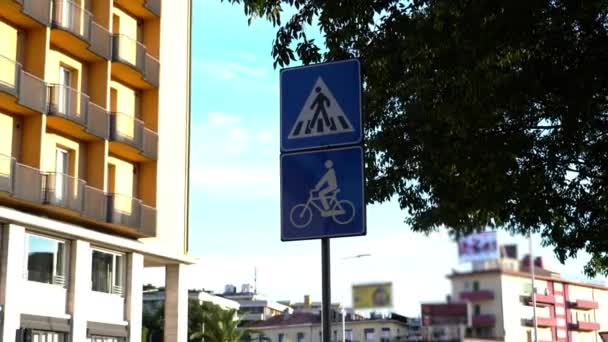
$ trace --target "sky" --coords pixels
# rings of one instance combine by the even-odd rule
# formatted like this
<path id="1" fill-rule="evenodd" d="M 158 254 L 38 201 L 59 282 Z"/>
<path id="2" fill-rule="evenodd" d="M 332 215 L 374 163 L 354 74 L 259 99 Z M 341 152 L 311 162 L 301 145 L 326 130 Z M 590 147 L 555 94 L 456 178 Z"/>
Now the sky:
<path id="1" fill-rule="evenodd" d="M 249 27 L 241 7 L 216 0 L 194 0 L 193 15 L 191 183 L 190 224 L 190 255 L 199 258 L 199 264 L 190 267 L 187 277 L 189 288 L 203 288 L 221 293 L 227 284 L 253 283 L 257 272 L 257 291 L 270 299 L 300 301 L 308 294 L 316 301 L 321 301 L 321 241 L 284 242 L 280 240 L 279 181 L 279 71 L 273 69 L 270 52 L 275 30 L 269 23 L 258 19 Z M 351 285 L 356 284 L 390 281 L 394 288 L 394 312 L 418 317 L 421 303 L 442 301 L 451 290 L 446 276 L 454 269 L 464 269 L 467 265 L 458 265 L 456 244 L 443 231 L 427 235 L 411 232 L 404 222 L 405 214 L 394 200 L 383 204 L 367 205 L 367 235 L 363 237 L 332 239 L 331 244 L 332 301 L 351 306 Z M 576 280 L 585 280 L 581 272 L 589 256 L 583 255 L 562 265 L 554 258 L 551 250 L 539 246 L 540 237 L 533 238 L 535 254 L 543 256 L 548 267 Z M 499 243 L 518 243 L 520 256 L 528 251 L 527 239 L 499 233 Z M 162 286 L 162 269 L 146 269 L 145 281 Z M 361 254 L 371 254 L 367 257 L 351 258 Z"/>

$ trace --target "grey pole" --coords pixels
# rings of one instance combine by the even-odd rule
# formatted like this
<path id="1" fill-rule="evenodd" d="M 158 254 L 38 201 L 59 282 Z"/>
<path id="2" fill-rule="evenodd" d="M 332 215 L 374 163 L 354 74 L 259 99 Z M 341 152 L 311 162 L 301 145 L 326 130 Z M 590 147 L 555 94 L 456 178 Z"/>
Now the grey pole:
<path id="1" fill-rule="evenodd" d="M 331 293 L 330 255 L 330 242 L 329 238 L 323 238 L 322 241 L 322 342 L 331 342 L 331 317 L 330 313 L 331 307 Z"/>

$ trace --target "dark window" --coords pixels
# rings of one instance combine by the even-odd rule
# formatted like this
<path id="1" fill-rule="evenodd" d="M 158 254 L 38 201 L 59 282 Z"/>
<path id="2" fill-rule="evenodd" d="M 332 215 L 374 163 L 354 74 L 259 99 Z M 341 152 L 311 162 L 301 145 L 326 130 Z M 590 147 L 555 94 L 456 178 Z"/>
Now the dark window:
<path id="1" fill-rule="evenodd" d="M 95 291 L 123 295 L 125 269 L 124 264 L 124 255 L 105 252 L 97 250 L 92 250 L 92 290 Z"/>
<path id="2" fill-rule="evenodd" d="M 27 267 L 27 280 L 50 284 L 65 286 L 65 282 L 67 267 L 67 260 L 66 245 L 64 241 L 56 240 L 40 236 L 28 234 Z"/>
<path id="3" fill-rule="evenodd" d="M 373 341 L 375 338 L 374 333 L 374 329 L 372 328 L 365 328 L 364 331 L 364 335 L 365 341 Z"/>
<path id="4" fill-rule="evenodd" d="M 284 342 L 284 334 L 280 333 L 279 335 L 278 333 L 278 342 Z"/>
<path id="5" fill-rule="evenodd" d="M 480 305 L 475 305 L 474 308 L 474 315 L 479 315 L 481 314 L 481 310 Z"/>
<path id="6" fill-rule="evenodd" d="M 479 291 L 480 288 L 479 283 L 478 281 L 474 281 L 473 284 L 473 290 L 475 291 Z"/>
<path id="7" fill-rule="evenodd" d="M 297 333 L 297 342 L 305 342 L 305 334 L 301 332 Z"/>

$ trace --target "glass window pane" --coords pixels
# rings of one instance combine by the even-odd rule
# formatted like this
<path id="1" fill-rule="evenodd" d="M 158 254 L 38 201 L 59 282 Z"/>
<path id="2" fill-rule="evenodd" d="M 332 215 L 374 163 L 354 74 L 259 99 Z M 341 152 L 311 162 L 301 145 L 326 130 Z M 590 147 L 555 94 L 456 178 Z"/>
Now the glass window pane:
<path id="1" fill-rule="evenodd" d="M 120 255 L 116 255 L 115 275 L 116 273 L 115 280 L 115 284 L 113 285 L 121 287 L 123 286 L 124 262 L 124 257 Z"/>
<path id="2" fill-rule="evenodd" d="M 102 251 L 93 250 L 92 255 L 92 290 L 102 292 L 111 293 L 112 281 L 112 273 L 113 255 L 108 253 L 100 252 Z"/>
<path id="3" fill-rule="evenodd" d="M 57 241 L 55 241 L 38 236 L 32 235 L 28 235 L 28 258 L 27 262 L 28 276 L 28 280 L 51 284 L 53 280 L 54 261 L 57 250 Z"/>

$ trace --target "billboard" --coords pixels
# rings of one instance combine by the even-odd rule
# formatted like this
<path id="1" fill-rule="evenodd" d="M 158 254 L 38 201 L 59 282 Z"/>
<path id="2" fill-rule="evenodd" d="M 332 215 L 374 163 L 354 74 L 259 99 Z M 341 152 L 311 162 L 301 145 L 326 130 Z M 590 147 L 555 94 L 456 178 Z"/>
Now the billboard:
<path id="1" fill-rule="evenodd" d="M 496 232 L 486 232 L 482 233 L 472 234 L 461 239 L 458 243 L 458 253 L 460 262 L 470 262 L 491 260 L 499 258 L 499 250 L 498 248 Z"/>
<path id="2" fill-rule="evenodd" d="M 371 284 L 353 285 L 352 289 L 353 303 L 353 308 L 358 309 L 367 309 L 388 308 L 392 307 L 393 298 L 392 283 L 388 282 L 389 283 L 379 283 Z"/>

